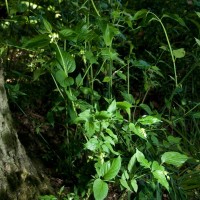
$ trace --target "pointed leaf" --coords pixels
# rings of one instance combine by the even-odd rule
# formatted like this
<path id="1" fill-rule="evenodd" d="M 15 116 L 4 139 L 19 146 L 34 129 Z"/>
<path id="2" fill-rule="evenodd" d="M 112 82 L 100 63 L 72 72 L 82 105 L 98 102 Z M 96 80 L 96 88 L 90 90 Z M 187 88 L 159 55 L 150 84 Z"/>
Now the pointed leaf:
<path id="1" fill-rule="evenodd" d="M 43 48 L 48 45 L 49 45 L 50 41 L 50 38 L 46 35 L 38 35 L 24 43 L 23 46 L 24 48 L 28 48 L 32 49 L 37 48 Z"/>
<path id="2" fill-rule="evenodd" d="M 50 23 L 45 19 L 43 17 L 43 22 L 46 29 L 50 34 L 52 31 L 52 27 Z"/>
<path id="3" fill-rule="evenodd" d="M 131 158 L 128 164 L 128 171 L 131 172 L 134 165 L 135 165 L 136 159 L 136 155 L 134 154 Z"/>
<path id="4" fill-rule="evenodd" d="M 162 155 L 161 159 L 162 163 L 165 163 L 173 165 L 177 167 L 179 167 L 187 161 L 188 157 L 186 155 L 178 153 L 179 152 L 166 152 Z"/>
<path id="5" fill-rule="evenodd" d="M 196 38 L 195 39 L 196 43 L 200 46 L 200 40 Z"/>
<path id="6" fill-rule="evenodd" d="M 131 131 L 135 134 L 143 139 L 146 139 L 147 137 L 147 136 L 146 132 L 144 128 L 140 128 L 142 127 L 136 125 L 136 126 L 132 123 L 130 123 L 129 126 L 130 131 Z"/>
<path id="7" fill-rule="evenodd" d="M 121 102 L 117 102 L 117 107 L 123 109 L 128 109 L 132 107 L 132 106 L 129 102 L 125 101 Z"/>
<path id="8" fill-rule="evenodd" d="M 106 180 L 110 180 L 116 177 L 121 167 L 121 158 L 119 155 L 117 158 L 113 159 L 113 161 L 110 168 L 106 174 L 104 175 L 104 179 Z"/>
<path id="9" fill-rule="evenodd" d="M 95 200 L 101 200 L 105 199 L 108 193 L 108 187 L 107 183 L 100 179 L 96 179 L 94 182 L 93 187 L 93 189 Z"/>
<path id="10" fill-rule="evenodd" d="M 131 180 L 131 185 L 134 190 L 134 192 L 136 192 L 137 194 L 138 189 L 138 185 L 136 180 L 134 179 Z"/>
<path id="11" fill-rule="evenodd" d="M 120 181 L 121 185 L 127 189 L 128 191 L 132 191 L 127 182 L 125 179 L 120 179 Z"/>
<path id="12" fill-rule="evenodd" d="M 138 163 L 139 161 L 140 165 L 146 168 L 150 168 L 151 164 L 151 162 L 147 162 L 149 161 L 145 158 L 144 154 L 137 149 L 136 151 L 136 155 L 135 153 Z"/>
<path id="13" fill-rule="evenodd" d="M 116 110 L 116 100 L 113 100 L 111 104 L 109 106 L 107 110 L 107 112 L 112 113 L 114 113 Z"/>
<path id="14" fill-rule="evenodd" d="M 150 116 L 145 116 L 143 117 L 138 119 L 138 123 L 139 122 L 143 125 L 151 125 L 162 121 L 156 117 Z"/>

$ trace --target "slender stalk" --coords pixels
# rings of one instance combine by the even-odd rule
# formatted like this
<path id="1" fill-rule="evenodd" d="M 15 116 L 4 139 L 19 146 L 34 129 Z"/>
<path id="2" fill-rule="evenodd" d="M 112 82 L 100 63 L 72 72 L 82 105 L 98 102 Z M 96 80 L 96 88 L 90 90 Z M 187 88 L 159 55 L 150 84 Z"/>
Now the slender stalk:
<path id="1" fill-rule="evenodd" d="M 5 0 L 6 8 L 8 16 L 10 15 L 8 2 L 9 1 Z"/>
<path id="2" fill-rule="evenodd" d="M 96 7 L 93 0 L 91 0 L 91 2 L 95 11 L 100 18 L 101 16 L 99 13 L 99 12 Z"/>
<path id="3" fill-rule="evenodd" d="M 127 71 L 127 93 L 130 94 L 130 65 L 128 64 L 130 64 L 128 60 Z"/>
<path id="4" fill-rule="evenodd" d="M 161 20 L 161 19 L 157 17 L 158 16 L 151 12 L 147 12 L 153 15 L 155 17 L 154 20 L 158 21 L 161 25 L 163 29 L 167 42 L 170 52 L 173 64 L 174 72 L 175 86 L 176 88 L 178 85 L 177 77 L 176 66 L 175 59 L 173 53 L 172 46 L 171 48 L 171 43 L 170 43 L 168 35 L 164 25 Z"/>

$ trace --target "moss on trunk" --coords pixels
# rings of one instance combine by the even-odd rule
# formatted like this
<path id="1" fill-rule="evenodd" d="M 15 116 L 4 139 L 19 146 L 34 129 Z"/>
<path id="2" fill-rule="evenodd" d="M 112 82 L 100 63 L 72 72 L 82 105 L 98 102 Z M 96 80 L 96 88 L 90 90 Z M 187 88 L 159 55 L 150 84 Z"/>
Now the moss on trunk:
<path id="1" fill-rule="evenodd" d="M 26 153 L 18 138 L 16 131 L 13 126 L 12 120 L 7 101 L 6 93 L 4 88 L 3 71 L 0 67 L 0 199 L 5 200 L 37 200 L 39 195 L 50 192 L 49 182 L 45 175 L 42 175 L 33 164 L 26 154 Z"/>

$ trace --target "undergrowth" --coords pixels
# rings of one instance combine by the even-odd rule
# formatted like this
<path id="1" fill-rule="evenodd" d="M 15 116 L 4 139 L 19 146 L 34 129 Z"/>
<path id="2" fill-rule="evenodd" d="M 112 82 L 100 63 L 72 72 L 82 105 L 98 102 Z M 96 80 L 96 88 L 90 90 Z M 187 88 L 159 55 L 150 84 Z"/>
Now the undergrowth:
<path id="1" fill-rule="evenodd" d="M 130 199 L 198 199 L 200 183 L 199 158 L 200 111 L 199 92 L 200 87 L 199 70 L 199 48 L 200 44 L 199 35 L 199 3 L 177 1 L 174 5 L 171 1 L 172 10 L 176 10 L 177 2 L 182 6 L 178 13 L 167 13 L 167 6 L 161 10 L 162 1 L 138 9 L 139 5 L 128 0 L 126 4 L 120 1 L 95 1 L 91 0 L 73 1 L 59 1 L 17 1 L 1 3 L 6 8 L 1 17 L 1 53 L 5 67 L 7 81 L 6 86 L 11 106 L 28 118 L 27 110 L 37 112 L 39 116 L 32 115 L 32 119 L 36 119 L 33 124 L 33 131 L 39 135 L 46 150 L 42 157 L 56 168 L 57 176 L 64 181 L 60 190 L 56 194 L 41 196 L 40 200 L 55 199 L 94 199 L 99 200 L 107 198 Z M 50 129 L 52 133 L 44 133 Z"/>

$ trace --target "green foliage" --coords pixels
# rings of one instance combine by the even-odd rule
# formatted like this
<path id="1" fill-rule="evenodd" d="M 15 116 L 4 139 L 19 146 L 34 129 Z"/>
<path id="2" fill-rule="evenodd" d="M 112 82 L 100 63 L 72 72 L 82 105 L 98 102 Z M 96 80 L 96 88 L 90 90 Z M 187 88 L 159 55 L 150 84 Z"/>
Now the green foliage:
<path id="1" fill-rule="evenodd" d="M 105 199 L 115 188 L 122 196 L 127 193 L 129 199 L 161 199 L 164 194 L 171 199 L 176 199 L 178 195 L 183 199 L 190 198 L 191 192 L 199 188 L 198 179 L 195 175 L 199 173 L 199 129 L 199 92 L 200 85 L 198 73 L 199 67 L 199 35 L 200 31 L 199 18 L 198 5 L 194 3 L 188 6 L 186 1 L 145 1 L 135 2 L 129 1 L 125 3 L 120 1 L 60 1 L 37 1 L 33 3 L 20 1 L 17 7 L 15 3 L 11 4 L 6 3 L 6 10 L 11 20 L 3 20 L 0 28 L 4 34 L 1 41 L 2 46 L 1 51 L 1 56 L 11 55 L 14 48 L 24 53 L 24 60 L 14 68 L 16 57 L 9 56 L 10 64 L 5 67 L 6 77 L 12 81 L 6 84 L 8 95 L 22 110 L 26 107 L 23 103 L 26 95 L 41 100 L 44 94 L 48 94 L 48 106 L 44 106 L 47 101 L 41 103 L 44 109 L 46 124 L 53 127 L 56 134 L 62 136 L 52 148 L 54 152 L 58 152 L 57 170 L 64 179 L 77 179 L 70 187 L 78 186 L 78 189 L 68 195 L 46 196 L 40 198 L 45 199 L 89 199 L 93 192 L 95 200 Z M 9 71 L 10 65 L 13 71 L 20 71 L 16 77 Z M 27 105 L 31 104 L 35 109 L 34 101 L 28 100 Z M 187 180 L 190 176 L 195 177 L 194 182 Z M 9 39 L 12 34 L 14 39 Z"/>

